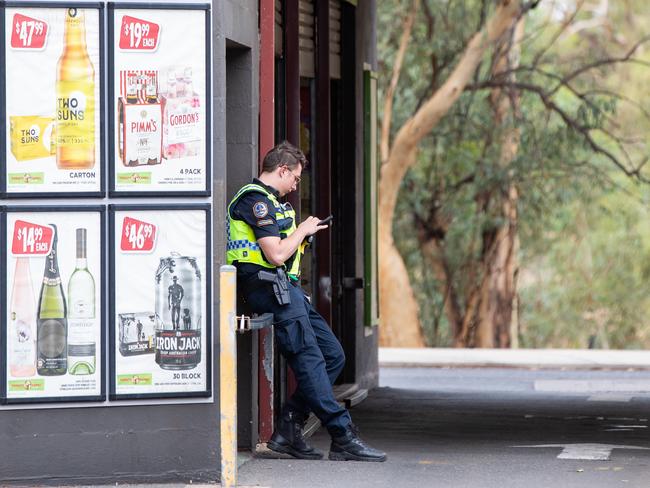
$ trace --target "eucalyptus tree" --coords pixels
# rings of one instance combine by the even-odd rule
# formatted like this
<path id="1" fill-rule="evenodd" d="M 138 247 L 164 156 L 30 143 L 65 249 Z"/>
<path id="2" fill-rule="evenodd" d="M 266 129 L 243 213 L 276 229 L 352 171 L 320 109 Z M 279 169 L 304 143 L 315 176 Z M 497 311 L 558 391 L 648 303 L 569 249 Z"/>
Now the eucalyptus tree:
<path id="1" fill-rule="evenodd" d="M 532 13 L 528 12 L 540 2 L 416 0 L 400 25 L 388 18 L 398 1 L 380 3 L 380 50 L 385 54 L 380 79 L 384 97 L 382 119 L 380 201 L 380 291 L 383 345 L 422 345 L 421 317 L 428 328 L 430 341 L 465 346 L 510 346 L 517 323 L 518 244 L 522 206 L 525 218 L 532 220 L 553 198 L 582 184 L 606 184 L 610 166 L 639 181 L 646 181 L 647 149 L 640 139 L 629 137 L 617 122 L 616 109 L 621 102 L 635 108 L 642 119 L 649 113 L 617 89 L 601 82 L 604 75 L 622 64 L 644 64 L 638 55 L 646 40 L 597 43 L 598 48 L 586 48 L 574 39 L 598 27 L 603 15 L 584 1 L 544 2 Z M 448 337 L 440 337 L 441 320 L 448 325 Z M 426 306 L 418 310 L 416 298 Z M 418 284 L 414 295 L 410 282 Z"/>

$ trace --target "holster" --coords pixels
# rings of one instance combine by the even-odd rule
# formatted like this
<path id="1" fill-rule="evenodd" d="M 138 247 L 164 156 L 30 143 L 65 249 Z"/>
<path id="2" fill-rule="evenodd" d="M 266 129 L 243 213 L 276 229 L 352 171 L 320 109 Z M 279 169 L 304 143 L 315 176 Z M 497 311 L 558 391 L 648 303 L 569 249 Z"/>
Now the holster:
<path id="1" fill-rule="evenodd" d="M 289 281 L 284 270 L 280 268 L 277 268 L 275 273 L 259 270 L 257 276 L 260 281 L 268 282 L 272 283 L 274 295 L 279 305 L 286 305 L 291 303 L 289 288 Z"/>

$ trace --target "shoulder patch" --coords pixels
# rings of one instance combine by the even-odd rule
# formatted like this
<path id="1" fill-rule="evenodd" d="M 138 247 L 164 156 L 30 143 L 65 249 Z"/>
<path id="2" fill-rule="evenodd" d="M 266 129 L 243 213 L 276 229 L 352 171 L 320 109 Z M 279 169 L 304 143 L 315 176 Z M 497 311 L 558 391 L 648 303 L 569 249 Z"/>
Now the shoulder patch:
<path id="1" fill-rule="evenodd" d="M 261 201 L 257 201 L 253 206 L 253 213 L 257 218 L 261 218 L 265 217 L 268 213 L 268 208 L 267 204 Z"/>
<path id="2" fill-rule="evenodd" d="M 272 225 L 274 223 L 273 219 L 269 219 L 271 218 L 268 219 L 258 220 L 257 224 L 261 227 L 264 226 Z"/>

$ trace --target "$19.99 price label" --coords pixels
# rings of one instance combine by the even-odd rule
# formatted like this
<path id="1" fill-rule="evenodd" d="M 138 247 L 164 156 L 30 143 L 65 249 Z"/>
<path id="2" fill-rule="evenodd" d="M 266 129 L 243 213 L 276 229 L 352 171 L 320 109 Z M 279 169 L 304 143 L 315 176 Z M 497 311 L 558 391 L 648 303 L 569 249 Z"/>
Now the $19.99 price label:
<path id="1" fill-rule="evenodd" d="M 48 30 L 48 26 L 46 22 L 16 13 L 13 17 L 12 24 L 11 47 L 15 49 L 41 49 L 44 47 Z"/>
<path id="2" fill-rule="evenodd" d="M 125 217 L 123 221 L 122 228 L 120 249 L 125 252 L 149 252 L 153 250 L 155 243 L 157 227 L 153 224 L 129 217 Z"/>
<path id="3" fill-rule="evenodd" d="M 15 221 L 12 243 L 12 254 L 16 256 L 30 256 L 47 255 L 51 251 L 54 234 L 54 229 L 50 226 L 44 226 L 20 220 Z"/>
<path id="4" fill-rule="evenodd" d="M 155 51 L 158 45 L 160 26 L 155 23 L 125 15 L 123 15 L 120 31 L 119 48 L 123 50 L 144 51 Z"/>

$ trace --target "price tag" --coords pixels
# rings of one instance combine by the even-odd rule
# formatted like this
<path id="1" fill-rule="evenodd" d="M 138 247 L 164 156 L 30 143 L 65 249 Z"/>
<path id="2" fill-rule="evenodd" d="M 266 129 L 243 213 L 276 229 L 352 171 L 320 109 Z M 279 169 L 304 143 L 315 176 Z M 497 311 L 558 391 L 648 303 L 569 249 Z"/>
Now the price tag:
<path id="1" fill-rule="evenodd" d="M 144 51 L 152 51 L 157 50 L 159 38 L 160 26 L 155 23 L 125 15 L 122 18 L 122 22 L 120 32 L 119 48 L 123 50 Z"/>
<path id="2" fill-rule="evenodd" d="M 121 243 L 120 250 L 127 252 L 149 252 L 153 250 L 155 244 L 156 232 L 156 226 L 152 224 L 129 217 L 125 217 L 123 221 Z"/>
<path id="3" fill-rule="evenodd" d="M 44 226 L 20 220 L 15 220 L 12 247 L 12 255 L 23 256 L 46 255 L 51 251 L 54 234 L 54 229 L 50 226 Z"/>
<path id="4" fill-rule="evenodd" d="M 17 49 L 41 49 L 44 47 L 48 30 L 48 26 L 46 22 L 17 13 L 13 15 L 12 26 L 11 47 Z"/>

